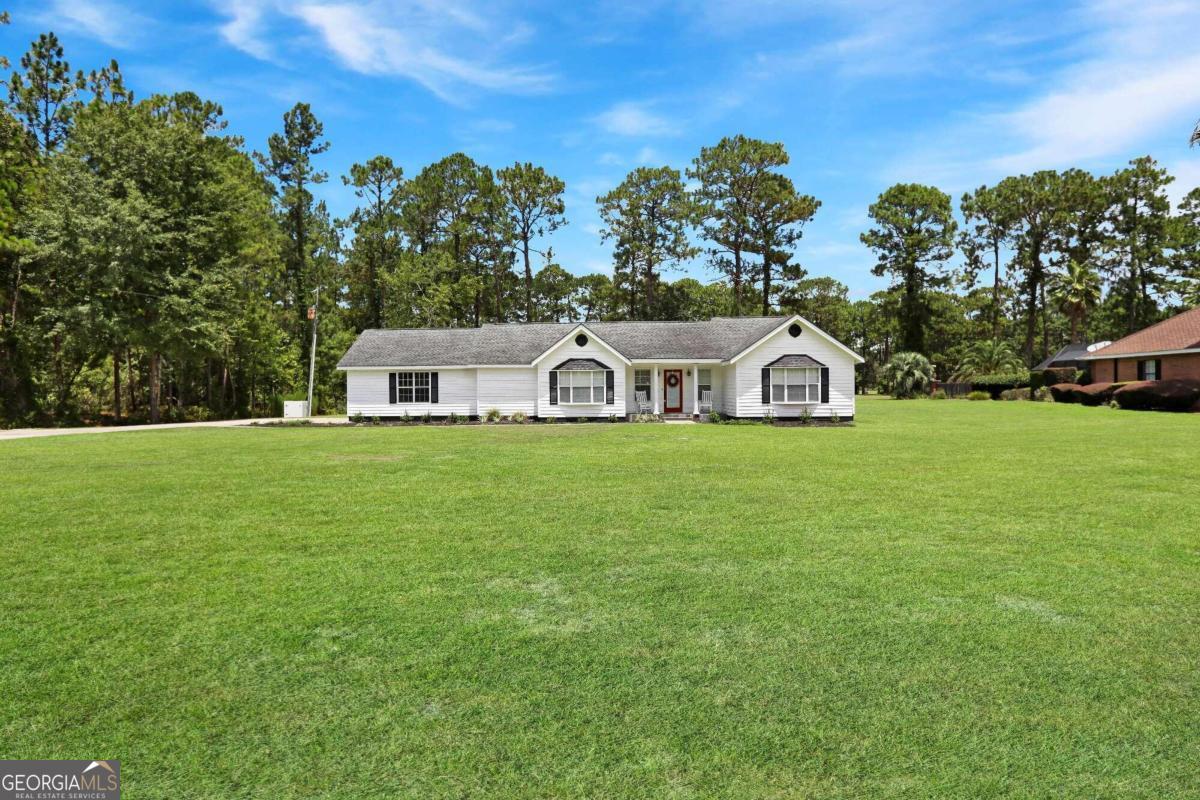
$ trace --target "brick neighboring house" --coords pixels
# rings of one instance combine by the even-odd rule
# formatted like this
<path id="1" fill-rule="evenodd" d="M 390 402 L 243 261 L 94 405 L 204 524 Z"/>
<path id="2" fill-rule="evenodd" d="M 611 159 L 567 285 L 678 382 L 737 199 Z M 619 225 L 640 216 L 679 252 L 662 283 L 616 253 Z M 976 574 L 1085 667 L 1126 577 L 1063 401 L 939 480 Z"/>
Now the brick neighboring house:
<path id="1" fill-rule="evenodd" d="M 1114 342 L 1081 357 L 1090 367 L 1091 379 L 1095 382 L 1120 382 L 1140 380 L 1183 379 L 1200 380 L 1200 307 L 1184 312 Z"/>

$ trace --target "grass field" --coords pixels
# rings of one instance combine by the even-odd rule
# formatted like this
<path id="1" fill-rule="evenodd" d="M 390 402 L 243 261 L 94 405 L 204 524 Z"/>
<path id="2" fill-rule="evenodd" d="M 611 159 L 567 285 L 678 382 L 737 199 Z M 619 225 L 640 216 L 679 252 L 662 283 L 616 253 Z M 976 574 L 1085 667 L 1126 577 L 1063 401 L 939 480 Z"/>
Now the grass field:
<path id="1" fill-rule="evenodd" d="M 493 797 L 545 798 L 661 797 L 1196 797 L 1200 787 L 1200 417 L 1025 403 L 909 402 L 863 400 L 853 429 L 773 429 L 757 426 L 568 425 L 485 428 L 225 429 L 130 433 L 0 443 L 0 620 L 0 758 L 120 758 L 126 798 Z"/>

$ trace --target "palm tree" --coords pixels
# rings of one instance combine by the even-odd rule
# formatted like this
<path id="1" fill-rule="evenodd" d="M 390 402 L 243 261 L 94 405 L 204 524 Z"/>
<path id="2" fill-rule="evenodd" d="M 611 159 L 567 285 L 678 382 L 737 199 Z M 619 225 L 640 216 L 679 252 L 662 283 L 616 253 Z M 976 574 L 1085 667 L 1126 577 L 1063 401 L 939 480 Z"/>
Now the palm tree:
<path id="1" fill-rule="evenodd" d="M 927 393 L 934 376 L 934 368 L 925 356 L 915 352 L 902 352 L 894 355 L 890 361 L 884 366 L 881 374 L 884 384 L 888 386 L 893 397 L 900 399 L 910 398 Z"/>
<path id="2" fill-rule="evenodd" d="M 997 339 L 978 341 L 969 348 L 952 376 L 954 381 L 967 381 L 974 377 L 1015 371 L 1024 368 L 1024 362 L 1008 342 Z"/>
<path id="3" fill-rule="evenodd" d="M 1190 138 L 1189 143 L 1192 147 L 1200 143 L 1200 122 L 1198 122 Z"/>
<path id="4" fill-rule="evenodd" d="M 1083 323 L 1086 319 L 1088 313 L 1099 303 L 1101 295 L 1101 285 L 1099 277 L 1087 265 L 1071 260 L 1067 266 L 1067 272 L 1052 279 L 1051 296 L 1061 311 L 1070 319 L 1072 344 L 1080 343 Z"/>

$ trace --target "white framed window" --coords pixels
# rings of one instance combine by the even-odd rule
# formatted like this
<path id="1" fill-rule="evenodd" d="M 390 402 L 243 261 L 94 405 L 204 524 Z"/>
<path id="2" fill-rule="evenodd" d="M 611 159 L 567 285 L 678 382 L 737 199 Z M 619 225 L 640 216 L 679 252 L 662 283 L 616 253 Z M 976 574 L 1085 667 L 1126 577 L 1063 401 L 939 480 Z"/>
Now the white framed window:
<path id="1" fill-rule="evenodd" d="M 651 384 L 651 371 L 648 369 L 636 369 L 634 372 L 634 392 L 644 392 L 646 397 L 650 398 L 652 389 Z"/>
<path id="2" fill-rule="evenodd" d="M 711 391 L 712 387 L 711 378 L 711 369 L 699 369 L 697 372 L 697 389 L 701 394 L 706 391 Z"/>
<path id="3" fill-rule="evenodd" d="M 771 403 L 820 403 L 820 368 L 771 368 Z"/>
<path id="4" fill-rule="evenodd" d="M 397 372 L 396 377 L 396 403 L 430 403 L 430 372 Z"/>
<path id="5" fill-rule="evenodd" d="M 605 370 L 561 370 L 557 372 L 558 401 L 563 404 L 605 404 Z"/>
<path id="6" fill-rule="evenodd" d="M 1158 361 L 1154 359 L 1142 361 L 1143 367 L 1143 380 L 1150 381 L 1155 381 L 1159 379 L 1158 370 Z"/>

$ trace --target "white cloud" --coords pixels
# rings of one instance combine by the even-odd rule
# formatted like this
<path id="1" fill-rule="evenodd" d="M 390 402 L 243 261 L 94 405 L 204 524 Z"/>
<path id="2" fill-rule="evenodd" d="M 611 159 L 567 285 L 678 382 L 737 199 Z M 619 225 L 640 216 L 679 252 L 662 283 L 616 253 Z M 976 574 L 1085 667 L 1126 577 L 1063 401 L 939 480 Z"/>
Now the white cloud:
<path id="1" fill-rule="evenodd" d="M 676 133 L 676 127 L 665 117 L 651 111 L 646 103 L 625 101 L 616 104 L 607 110 L 595 116 L 592 120 L 608 133 L 623 136 L 664 136 Z"/>
<path id="2" fill-rule="evenodd" d="M 665 159 L 655 149 L 649 146 L 643 146 L 638 152 L 635 159 L 637 163 L 641 165 L 658 164 L 662 163 Z"/>
<path id="3" fill-rule="evenodd" d="M 505 65 L 500 59 L 503 51 L 529 40 L 532 28 L 511 19 L 490 19 L 470 3 L 412 0 L 402 3 L 368 2 L 319 2 L 289 3 L 282 0 L 252 0 L 224 6 L 228 19 L 219 30 L 228 43 L 258 58 L 268 59 L 281 48 L 266 45 L 268 38 L 298 47 L 307 44 L 303 36 L 286 36 L 287 23 L 299 21 L 346 68 L 361 74 L 402 77 L 416 82 L 444 100 L 458 103 L 465 88 L 508 93 L 536 93 L 551 89 L 555 79 L 541 68 Z"/>
<path id="4" fill-rule="evenodd" d="M 1191 117 L 1200 106 L 1200 60 L 1199 56 L 1138 67 L 1118 61 L 1098 63 L 1057 89 L 1000 118 L 999 123 L 1027 145 L 1024 149 L 992 160 L 993 166 L 1006 171 L 1018 171 L 1044 166 L 1053 166 L 1107 156 L 1123 152 L 1169 125 L 1182 122 Z"/>
<path id="5" fill-rule="evenodd" d="M 989 109 L 968 114 L 942 128 L 922 132 L 919 144 L 886 168 L 886 179 L 932 181 L 955 193 L 1009 174 L 1075 166 L 1119 166 L 1132 156 L 1144 154 L 1151 143 L 1175 135 L 1182 146 L 1200 105 L 1200 56 L 1194 44 L 1194 31 L 1200 28 L 1200 4 L 1149 0 L 1135 5 L 1107 0 L 1095 0 L 1080 8 L 1078 16 L 1091 27 L 1072 44 L 1070 63 L 1052 72 L 1044 72 L 1029 86 L 1038 90 L 1006 110 Z"/>
<path id="6" fill-rule="evenodd" d="M 270 47 L 260 38 L 259 33 L 264 14 L 264 3 L 245 0 L 241 2 L 232 2 L 223 9 L 229 16 L 229 20 L 218 28 L 223 39 L 234 47 L 262 60 L 269 60 L 273 57 Z"/>
<path id="7" fill-rule="evenodd" d="M 99 0 L 54 0 L 41 19 L 51 24 L 60 24 L 68 29 L 81 32 L 110 46 L 124 48 L 132 44 L 140 31 L 150 24 L 150 20 L 135 12 L 118 4 Z"/>
<path id="8" fill-rule="evenodd" d="M 747 14 L 735 4 L 729 4 L 729 11 L 756 19 L 755 24 L 776 26 L 790 22 L 800 22 L 798 15 L 811 17 L 813 23 L 829 27 L 829 34 L 813 44 L 764 50 L 757 53 L 749 69 L 749 74 L 760 79 L 771 79 L 784 72 L 819 70 L 823 79 L 833 75 L 850 79 L 889 78 L 921 72 L 937 72 L 947 68 L 943 56 L 947 50 L 960 45 L 971 33 L 952 30 L 963 16 L 963 9 L 957 3 L 936 1 L 904 4 L 872 0 L 845 0 L 821 5 L 764 3 L 768 13 Z M 729 19 L 718 29 L 727 33 L 739 30 L 739 23 Z"/>

